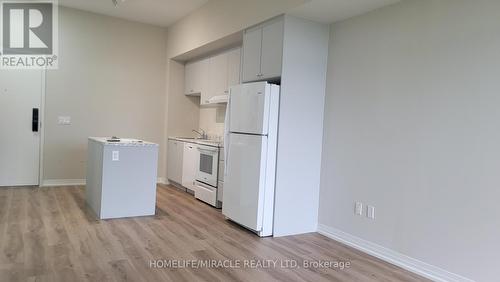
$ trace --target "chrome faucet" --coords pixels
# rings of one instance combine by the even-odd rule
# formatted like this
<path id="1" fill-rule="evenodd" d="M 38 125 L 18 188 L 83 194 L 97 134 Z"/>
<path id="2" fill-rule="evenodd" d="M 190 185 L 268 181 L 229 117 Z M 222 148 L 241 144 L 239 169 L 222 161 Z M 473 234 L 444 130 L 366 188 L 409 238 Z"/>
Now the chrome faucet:
<path id="1" fill-rule="evenodd" d="M 198 131 L 193 129 L 192 131 L 198 134 L 199 136 L 200 134 L 200 139 L 208 139 L 208 135 L 207 134 L 204 130 L 200 128 L 199 130 L 202 132 L 200 132 Z"/>

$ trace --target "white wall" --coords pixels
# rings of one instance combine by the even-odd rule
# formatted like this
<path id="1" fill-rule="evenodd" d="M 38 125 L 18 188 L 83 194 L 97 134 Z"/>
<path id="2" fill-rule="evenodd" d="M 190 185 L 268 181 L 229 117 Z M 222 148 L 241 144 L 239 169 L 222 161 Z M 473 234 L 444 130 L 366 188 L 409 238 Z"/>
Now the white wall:
<path id="1" fill-rule="evenodd" d="M 323 111 L 324 107 L 329 35 L 329 25 L 320 24 L 290 16 L 285 16 L 283 62 L 281 87 L 276 178 L 274 218 L 274 236 L 283 236 L 317 231 L 323 128 Z"/>
<path id="2" fill-rule="evenodd" d="M 192 135 L 191 129 L 198 129 L 200 111 L 199 113 L 200 103 L 200 98 L 184 95 L 185 91 L 184 86 L 184 65 L 173 60 L 169 60 L 167 65 L 168 71 L 168 80 L 167 84 L 168 94 L 168 107 L 167 105 L 168 126 L 167 130 L 168 136 L 186 137 Z"/>
<path id="3" fill-rule="evenodd" d="M 320 199 L 320 224 L 335 228 L 425 262 L 478 281 L 497 281 L 500 274 L 499 264 L 500 258 L 500 204 L 500 145 L 500 1 L 474 0 L 409 0 L 333 25 L 331 35 L 323 149 L 322 179 Z M 376 206 L 376 221 L 354 215 L 354 201 Z"/>
<path id="4" fill-rule="evenodd" d="M 227 36 L 278 15 L 283 13 L 305 2 L 304 0 L 275 0 L 271 1 L 265 0 L 212 0 L 191 14 L 179 21 L 168 29 L 169 35 L 168 48 L 169 58 L 172 58 Z"/>
<path id="5" fill-rule="evenodd" d="M 60 47 L 59 70 L 48 71 L 47 77 L 44 164 L 44 180 L 65 179 L 85 179 L 87 136 L 104 136 L 115 135 L 125 137 L 136 137 L 161 144 L 161 155 L 165 148 L 163 143 L 165 124 L 164 112 L 165 100 L 165 83 L 166 33 L 164 29 L 71 9 L 61 7 L 59 18 L 59 41 Z M 68 126 L 57 125 L 57 116 L 72 116 L 72 125 Z M 165 169 L 160 156 L 159 169 L 159 176 L 163 178 Z"/>

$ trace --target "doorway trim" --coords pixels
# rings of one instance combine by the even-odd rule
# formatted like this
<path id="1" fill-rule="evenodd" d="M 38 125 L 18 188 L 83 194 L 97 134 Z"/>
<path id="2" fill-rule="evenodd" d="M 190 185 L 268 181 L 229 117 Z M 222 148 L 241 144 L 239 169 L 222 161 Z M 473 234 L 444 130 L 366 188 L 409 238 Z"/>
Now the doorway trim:
<path id="1" fill-rule="evenodd" d="M 47 70 L 43 68 L 41 78 L 41 85 L 40 110 L 40 127 L 39 125 L 40 130 L 39 153 L 39 180 L 38 187 L 43 187 L 44 163 L 44 151 L 45 129 L 45 100 L 46 96 Z"/>

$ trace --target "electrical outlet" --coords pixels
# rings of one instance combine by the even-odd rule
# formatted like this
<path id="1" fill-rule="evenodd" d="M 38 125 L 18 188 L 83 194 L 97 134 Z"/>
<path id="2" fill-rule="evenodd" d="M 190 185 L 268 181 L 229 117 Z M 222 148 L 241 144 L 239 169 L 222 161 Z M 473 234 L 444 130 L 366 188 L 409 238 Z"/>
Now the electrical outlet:
<path id="1" fill-rule="evenodd" d="M 368 205 L 367 208 L 367 217 L 371 219 L 375 219 L 375 207 Z"/>
<path id="2" fill-rule="evenodd" d="M 355 214 L 358 215 L 362 215 L 363 213 L 363 204 L 360 202 L 356 202 L 355 205 Z"/>
<path id="3" fill-rule="evenodd" d="M 119 159 L 119 151 L 112 151 L 112 161 L 119 161 L 120 157 Z"/>
<path id="4" fill-rule="evenodd" d="M 69 116 L 59 116 L 58 119 L 58 124 L 61 125 L 71 125 L 71 117 Z"/>

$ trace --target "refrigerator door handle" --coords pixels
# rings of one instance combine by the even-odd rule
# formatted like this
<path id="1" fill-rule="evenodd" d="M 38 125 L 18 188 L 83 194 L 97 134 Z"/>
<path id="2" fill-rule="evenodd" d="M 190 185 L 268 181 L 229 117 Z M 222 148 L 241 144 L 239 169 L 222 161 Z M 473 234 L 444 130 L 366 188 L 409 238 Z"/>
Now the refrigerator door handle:
<path id="1" fill-rule="evenodd" d="M 224 176 L 226 176 L 228 172 L 229 153 L 230 149 L 230 118 L 231 100 L 231 96 L 232 90 L 230 87 L 229 94 L 228 103 L 227 103 L 225 120 L 224 137 Z"/>
<path id="2" fill-rule="evenodd" d="M 225 144 L 227 146 L 224 149 L 225 156 L 224 165 L 224 176 L 227 176 L 228 170 L 229 161 L 230 155 L 230 143 L 229 134 L 226 138 L 228 139 Z"/>

